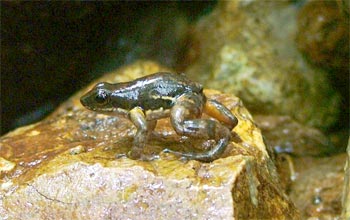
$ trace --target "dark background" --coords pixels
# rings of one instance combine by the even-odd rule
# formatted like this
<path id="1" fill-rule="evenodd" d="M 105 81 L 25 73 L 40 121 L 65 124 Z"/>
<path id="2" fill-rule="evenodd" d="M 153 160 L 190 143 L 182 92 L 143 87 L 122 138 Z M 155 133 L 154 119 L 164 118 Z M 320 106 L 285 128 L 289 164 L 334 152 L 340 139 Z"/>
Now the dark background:
<path id="1" fill-rule="evenodd" d="M 211 11 L 216 2 L 119 2 L 2 2 L 1 7 L 1 135 L 14 128 L 37 121 L 52 111 L 58 105 L 93 79 L 101 75 L 106 71 L 114 69 L 123 64 L 129 63 L 141 57 L 154 59 L 171 67 L 176 67 L 178 58 L 181 53 L 183 42 L 175 42 L 171 34 L 178 25 L 173 23 L 183 19 L 190 24 L 203 15 Z M 159 38 L 165 39 L 160 42 Z"/>

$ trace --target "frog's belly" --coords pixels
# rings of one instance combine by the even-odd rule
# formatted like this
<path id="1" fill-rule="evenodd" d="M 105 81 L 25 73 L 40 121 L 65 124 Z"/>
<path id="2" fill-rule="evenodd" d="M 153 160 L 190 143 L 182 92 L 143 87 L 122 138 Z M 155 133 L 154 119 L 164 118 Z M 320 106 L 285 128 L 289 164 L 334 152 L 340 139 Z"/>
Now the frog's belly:
<path id="1" fill-rule="evenodd" d="M 145 111 L 146 120 L 156 120 L 162 118 L 169 117 L 170 115 L 170 109 L 166 109 L 164 110 L 161 106 L 161 108 L 153 110 L 149 110 Z"/>

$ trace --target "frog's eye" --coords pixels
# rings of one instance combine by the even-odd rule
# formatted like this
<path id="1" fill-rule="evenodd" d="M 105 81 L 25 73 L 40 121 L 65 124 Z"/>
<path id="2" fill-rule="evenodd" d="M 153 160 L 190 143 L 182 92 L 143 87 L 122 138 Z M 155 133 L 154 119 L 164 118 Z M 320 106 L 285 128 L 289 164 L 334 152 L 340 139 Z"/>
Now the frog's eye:
<path id="1" fill-rule="evenodd" d="M 96 104 L 97 103 L 101 105 L 106 104 L 108 101 L 108 95 L 106 91 L 102 90 L 98 91 L 95 97 Z"/>

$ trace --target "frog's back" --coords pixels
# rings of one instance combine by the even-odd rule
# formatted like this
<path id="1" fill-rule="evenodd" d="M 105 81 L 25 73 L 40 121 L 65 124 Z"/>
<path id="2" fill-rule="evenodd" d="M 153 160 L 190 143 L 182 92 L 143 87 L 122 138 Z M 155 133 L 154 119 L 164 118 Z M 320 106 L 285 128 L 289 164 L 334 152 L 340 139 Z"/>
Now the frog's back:
<path id="1" fill-rule="evenodd" d="M 142 84 L 139 95 L 138 100 L 143 100 L 141 104 L 143 108 L 148 109 L 157 109 L 163 107 L 164 109 L 169 108 L 173 105 L 175 100 L 180 96 L 186 93 L 190 92 L 202 95 L 203 89 L 202 85 L 198 83 L 194 82 L 189 79 L 183 74 L 176 74 L 164 72 L 159 72 L 139 79 L 135 81 L 135 84 L 141 85 Z"/>
<path id="2" fill-rule="evenodd" d="M 138 79 L 136 82 L 137 83 L 141 82 L 144 83 L 145 87 L 149 86 L 151 88 L 163 88 L 167 87 L 168 92 L 175 92 L 179 93 L 189 91 L 197 93 L 201 93 L 203 90 L 203 86 L 200 84 L 192 81 L 184 74 L 177 74 L 166 72 L 158 72 Z"/>
<path id="3" fill-rule="evenodd" d="M 186 93 L 193 93 L 204 97 L 203 92 L 203 88 L 201 84 L 192 81 L 183 74 L 175 74 L 164 72 L 159 72 L 135 80 L 130 82 L 113 84 L 113 92 L 112 94 L 113 106 L 129 110 L 138 106 L 146 110 L 151 109 L 168 109 L 172 107 L 178 97 Z"/>

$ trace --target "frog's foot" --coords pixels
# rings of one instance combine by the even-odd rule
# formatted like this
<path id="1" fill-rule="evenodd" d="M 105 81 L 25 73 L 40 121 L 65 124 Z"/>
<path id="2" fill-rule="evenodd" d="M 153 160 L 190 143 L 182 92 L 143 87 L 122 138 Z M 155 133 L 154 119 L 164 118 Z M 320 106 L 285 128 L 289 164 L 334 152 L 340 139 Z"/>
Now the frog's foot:
<path id="1" fill-rule="evenodd" d="M 189 120 L 185 121 L 182 125 L 184 130 L 185 130 L 184 135 L 195 137 L 199 137 L 203 138 L 204 137 L 210 139 L 214 139 L 217 143 L 212 149 L 206 152 L 201 153 L 189 152 L 179 152 L 168 149 L 163 150 L 164 153 L 171 153 L 181 157 L 186 157 L 187 159 L 191 159 L 198 160 L 204 162 L 210 162 L 220 157 L 225 150 L 231 138 L 231 133 L 229 129 L 216 121 L 212 120 L 195 119 L 193 120 Z"/>
<path id="2" fill-rule="evenodd" d="M 182 152 L 174 151 L 169 149 L 165 149 L 161 152 L 166 153 L 171 153 L 177 156 L 182 157 L 188 159 L 198 160 L 204 162 L 210 162 L 220 157 L 220 156 L 223 152 L 228 144 L 229 140 L 224 138 L 220 140 L 216 146 L 209 151 L 200 153 L 190 152 Z"/>
<path id="3" fill-rule="evenodd" d="M 142 154 L 140 158 L 140 160 L 145 161 L 151 161 L 159 159 L 161 157 L 158 155 L 148 155 Z"/>
<path id="4" fill-rule="evenodd" d="M 220 157 L 220 156 L 225 150 L 231 138 L 231 129 L 237 124 L 235 116 L 223 116 L 222 118 L 226 120 L 229 125 L 225 126 L 216 120 L 206 119 L 198 119 L 202 111 L 201 106 L 197 104 L 201 102 L 195 94 L 191 93 L 186 93 L 178 99 L 176 103 L 171 110 L 170 116 L 172 125 L 178 135 L 204 139 L 215 140 L 217 144 L 212 150 L 204 153 L 183 153 L 177 152 L 176 155 L 187 157 L 191 159 L 195 159 L 206 162 L 209 162 Z M 223 114 L 230 111 L 227 108 L 213 101 L 208 107 L 214 115 Z M 216 110 L 216 113 L 213 111 Z"/>
<path id="5" fill-rule="evenodd" d="M 127 158 L 135 160 L 147 161 L 151 161 L 159 159 L 159 155 L 153 155 L 155 154 L 150 155 L 140 154 L 133 154 L 133 152 L 131 151 L 127 152 L 129 153 L 116 154 L 116 159 L 123 158 Z"/>
<path id="6" fill-rule="evenodd" d="M 116 160 L 117 159 L 124 158 L 129 158 L 135 160 L 149 161 L 157 159 L 159 158 L 159 155 L 158 158 L 157 157 L 157 155 L 146 155 L 142 154 L 138 155 L 139 154 L 133 154 L 132 151 L 127 152 L 129 153 L 119 153 L 115 155 Z"/>

